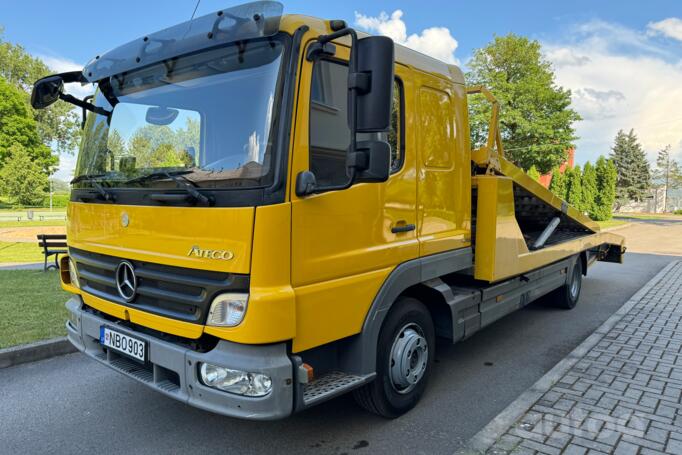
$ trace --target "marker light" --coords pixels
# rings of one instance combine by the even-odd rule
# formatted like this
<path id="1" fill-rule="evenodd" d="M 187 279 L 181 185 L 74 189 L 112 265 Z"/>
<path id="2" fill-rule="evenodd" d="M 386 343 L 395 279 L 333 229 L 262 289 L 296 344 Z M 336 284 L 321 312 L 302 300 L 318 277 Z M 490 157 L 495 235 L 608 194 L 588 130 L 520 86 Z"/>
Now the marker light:
<path id="1" fill-rule="evenodd" d="M 80 285 L 77 270 L 75 261 L 74 261 L 70 258 L 69 257 L 68 264 L 68 268 L 70 283 L 73 287 L 80 288 Z"/>
<path id="2" fill-rule="evenodd" d="M 233 327 L 239 325 L 243 319 L 246 311 L 249 294 L 243 293 L 225 293 L 217 296 L 213 301 L 211 305 L 207 321 L 207 325 L 212 326 L 216 326 Z"/>

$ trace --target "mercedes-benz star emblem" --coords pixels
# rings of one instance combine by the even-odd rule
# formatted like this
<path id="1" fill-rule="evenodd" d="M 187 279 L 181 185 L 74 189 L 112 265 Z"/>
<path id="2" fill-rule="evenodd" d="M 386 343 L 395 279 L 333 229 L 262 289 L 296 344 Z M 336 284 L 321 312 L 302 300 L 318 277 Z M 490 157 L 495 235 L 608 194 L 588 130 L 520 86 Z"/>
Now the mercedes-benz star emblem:
<path id="1" fill-rule="evenodd" d="M 127 261 L 123 261 L 118 266 L 116 270 L 116 285 L 120 296 L 127 302 L 131 301 L 136 297 L 137 281 L 133 265 Z"/>

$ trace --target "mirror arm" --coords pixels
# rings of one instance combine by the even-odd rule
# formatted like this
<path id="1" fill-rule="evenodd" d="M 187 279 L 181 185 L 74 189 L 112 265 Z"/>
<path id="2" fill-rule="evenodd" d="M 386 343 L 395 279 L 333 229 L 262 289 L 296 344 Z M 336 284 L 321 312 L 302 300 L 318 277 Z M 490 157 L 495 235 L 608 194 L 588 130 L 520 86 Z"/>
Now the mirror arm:
<path id="1" fill-rule="evenodd" d="M 87 118 L 87 109 L 84 107 L 82 107 L 82 114 L 81 129 L 84 129 L 85 127 L 86 122 Z M 94 95 L 87 95 L 83 100 L 84 102 L 89 103 L 94 97 Z"/>
<path id="2" fill-rule="evenodd" d="M 357 41 L 357 33 L 353 28 L 347 27 L 333 33 L 318 37 L 318 42 L 322 50 L 325 49 L 325 45 L 338 38 L 348 35 L 351 37 L 351 52 L 349 66 L 349 89 L 351 92 L 349 110 L 349 115 L 351 119 L 350 131 L 351 135 L 351 140 L 348 154 L 355 155 L 357 146 L 357 118 L 356 114 L 357 106 L 357 100 L 355 94 L 358 90 L 362 89 L 362 83 L 358 84 L 358 78 L 355 77 L 357 72 L 357 52 L 355 52 Z M 357 167 L 354 165 L 348 166 L 349 172 L 347 181 L 341 184 L 333 186 L 313 187 L 308 194 L 317 194 L 322 192 L 344 190 L 350 188 L 356 180 L 357 174 Z"/>
<path id="3" fill-rule="evenodd" d="M 90 111 L 104 116 L 108 118 L 111 116 L 111 112 L 98 106 L 95 106 L 88 102 L 84 100 L 79 99 L 70 94 L 60 93 L 59 98 L 64 101 L 74 105 L 80 107 L 85 110 L 89 110 Z"/>

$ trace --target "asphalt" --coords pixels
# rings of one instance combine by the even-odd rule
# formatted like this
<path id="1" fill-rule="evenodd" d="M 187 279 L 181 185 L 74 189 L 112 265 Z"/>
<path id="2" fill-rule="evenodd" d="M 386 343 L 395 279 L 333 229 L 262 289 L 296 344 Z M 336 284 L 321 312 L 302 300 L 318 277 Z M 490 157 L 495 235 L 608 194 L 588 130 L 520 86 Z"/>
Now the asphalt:
<path id="1" fill-rule="evenodd" d="M 673 258 L 673 256 L 628 253 L 624 265 L 598 263 L 593 267 L 584 283 L 580 305 L 569 312 L 534 304 L 501 320 L 460 344 L 438 346 L 437 360 L 427 393 L 416 409 L 396 420 L 385 420 L 361 411 L 349 396 L 339 398 L 282 421 L 270 422 L 249 422 L 219 416 L 194 409 L 158 394 L 76 353 L 30 364 L 0 370 L 0 439 L 3 453 L 72 453 L 76 452 L 137 453 L 297 453 L 303 451 L 322 454 L 403 453 L 452 453 L 578 345 Z"/>

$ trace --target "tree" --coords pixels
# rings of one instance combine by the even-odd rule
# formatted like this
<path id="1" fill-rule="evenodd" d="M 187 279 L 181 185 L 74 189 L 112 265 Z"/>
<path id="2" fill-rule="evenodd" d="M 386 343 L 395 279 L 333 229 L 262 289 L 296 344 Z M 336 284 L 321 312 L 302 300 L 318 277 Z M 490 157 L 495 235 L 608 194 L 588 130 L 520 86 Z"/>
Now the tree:
<path id="1" fill-rule="evenodd" d="M 582 173 L 579 165 L 566 171 L 567 185 L 567 196 L 566 201 L 575 208 L 581 212 L 585 211 L 584 195 L 582 185 Z"/>
<path id="2" fill-rule="evenodd" d="M 38 205 L 42 203 L 46 195 L 45 189 L 49 184 L 47 176 L 36 162 L 33 161 L 27 151 L 19 144 L 15 144 L 10 147 L 10 156 L 5 165 L 0 171 L 0 186 L 5 193 L 8 194 L 13 202 L 23 205 Z"/>
<path id="3" fill-rule="evenodd" d="M 583 195 L 584 210 L 589 213 L 590 217 L 593 217 L 596 212 L 596 204 L 595 204 L 597 193 L 597 176 L 595 167 L 589 162 L 585 163 L 583 170 L 581 183 L 582 187 Z"/>
<path id="4" fill-rule="evenodd" d="M 538 181 L 539 181 L 541 175 L 535 166 L 536 165 L 532 165 L 528 171 L 527 173 L 533 180 Z"/>
<path id="5" fill-rule="evenodd" d="M 664 208 L 664 212 L 667 212 L 668 199 L 670 190 L 674 190 L 679 189 L 682 185 L 682 172 L 677 161 L 671 158 L 670 153 L 670 144 L 663 149 L 659 151 L 656 163 L 656 167 L 653 173 L 653 181 L 658 186 L 664 188 L 665 193 Z"/>
<path id="6" fill-rule="evenodd" d="M 542 54 L 540 42 L 513 34 L 502 37 L 497 37 L 488 45 L 475 51 L 468 65 L 470 69 L 466 76 L 468 85 L 483 85 L 491 90 L 500 103 L 500 129 L 507 157 L 523 169 L 529 169 L 533 164 L 542 174 L 566 161 L 566 151 L 576 138 L 573 123 L 581 119 L 578 113 L 570 108 L 572 92 L 556 85 L 552 66 Z M 485 143 L 491 105 L 481 96 L 470 97 L 470 118 L 473 144 Z"/>
<path id="7" fill-rule="evenodd" d="M 47 175 L 58 162 L 58 157 L 52 154 L 51 150 L 42 141 L 39 135 L 36 122 L 32 116 L 26 98 L 19 88 L 13 87 L 0 76 L 0 168 L 7 161 L 13 150 L 12 145 L 20 145 L 29 156 L 31 160 L 36 162 Z"/>
<path id="8" fill-rule="evenodd" d="M 41 110 L 30 109 L 30 114 L 37 123 L 37 130 L 42 142 L 47 145 L 54 143 L 58 151 L 71 151 L 77 147 L 80 136 L 80 118 L 73 105 L 63 102 L 57 102 L 48 108 Z M 11 85 L 20 89 L 27 101 L 35 81 L 52 73 L 45 63 L 38 58 L 31 56 L 22 46 L 7 42 L 2 39 L 2 31 L 0 27 L 0 75 Z"/>
<path id="9" fill-rule="evenodd" d="M 647 193 L 651 186 L 651 174 L 649 164 L 646 158 L 645 152 L 639 143 L 636 135 L 632 128 L 628 134 L 621 130 L 617 133 L 610 157 L 613 161 L 617 172 L 616 196 L 619 201 L 625 201 L 630 200 L 641 201 L 646 197 Z"/>
<path id="10" fill-rule="evenodd" d="M 568 199 L 567 198 L 566 193 L 567 193 L 566 189 L 567 183 L 565 174 L 561 172 L 559 167 L 557 166 L 552 169 L 552 176 L 549 188 L 555 195 L 564 200 Z"/>
<path id="11" fill-rule="evenodd" d="M 596 162 L 595 171 L 597 182 L 597 190 L 595 200 L 595 204 L 594 213 L 590 215 L 594 220 L 601 221 L 611 220 L 613 208 L 616 198 L 617 170 L 612 160 L 607 160 L 604 156 L 600 156 Z"/>

